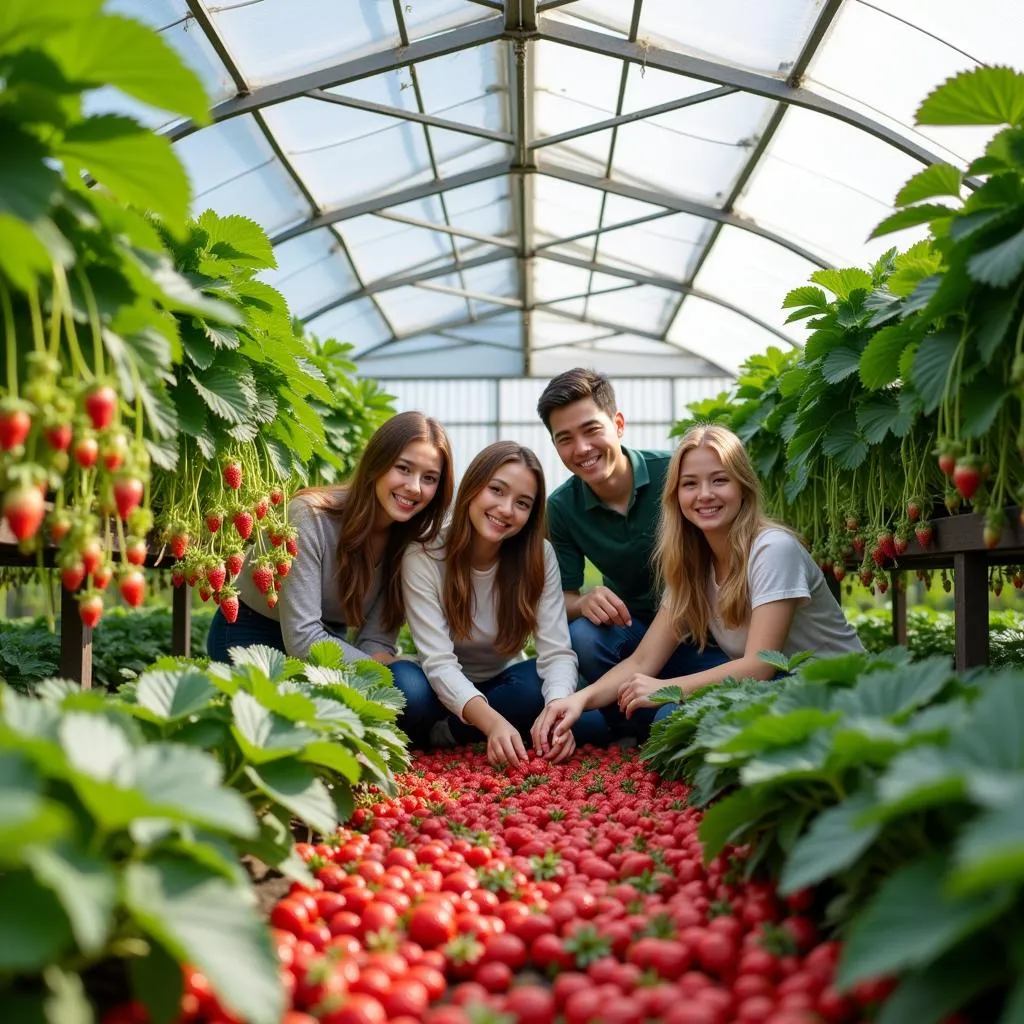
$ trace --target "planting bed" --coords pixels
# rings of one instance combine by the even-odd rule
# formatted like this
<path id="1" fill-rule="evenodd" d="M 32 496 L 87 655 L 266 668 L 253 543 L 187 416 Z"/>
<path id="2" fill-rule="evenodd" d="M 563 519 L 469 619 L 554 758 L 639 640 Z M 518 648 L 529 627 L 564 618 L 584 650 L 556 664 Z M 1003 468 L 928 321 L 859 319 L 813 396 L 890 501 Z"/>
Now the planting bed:
<path id="1" fill-rule="evenodd" d="M 552 766 L 540 759 L 499 773 L 471 749 L 419 756 L 394 797 L 363 804 L 330 842 L 298 845 L 317 878 L 312 891 L 296 883 L 270 911 L 275 945 L 291 1007 L 284 1024 L 377 1024 L 383 1022 L 543 1024 L 559 1020 L 572 1024 L 662 1021 L 666 1024 L 794 1024 L 859 1022 L 889 988 L 885 981 L 862 983 L 845 997 L 831 986 L 839 945 L 819 940 L 807 891 L 781 899 L 768 884 L 744 881 L 745 850 L 729 848 L 706 865 L 697 831 L 702 813 L 687 805 L 687 786 L 662 780 L 631 752 L 585 750 L 566 765 Z M 221 1024 L 234 1020 L 217 1003 L 202 975 L 187 971 L 180 1020 Z M 105 1017 L 106 1024 L 145 1021 L 142 1007 L 122 1006 Z"/>

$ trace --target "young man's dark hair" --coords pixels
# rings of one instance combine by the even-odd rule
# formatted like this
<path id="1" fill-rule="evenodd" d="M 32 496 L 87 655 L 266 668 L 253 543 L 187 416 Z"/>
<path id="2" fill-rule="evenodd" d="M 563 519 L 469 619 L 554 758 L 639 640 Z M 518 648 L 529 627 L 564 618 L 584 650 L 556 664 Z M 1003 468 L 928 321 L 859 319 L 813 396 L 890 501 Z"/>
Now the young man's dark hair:
<path id="1" fill-rule="evenodd" d="M 584 399 L 591 399 L 601 411 L 612 417 L 616 414 L 617 406 L 613 386 L 606 375 L 590 370 L 581 368 L 574 368 L 554 377 L 545 388 L 538 402 L 536 411 L 550 433 L 550 417 L 552 412 Z"/>

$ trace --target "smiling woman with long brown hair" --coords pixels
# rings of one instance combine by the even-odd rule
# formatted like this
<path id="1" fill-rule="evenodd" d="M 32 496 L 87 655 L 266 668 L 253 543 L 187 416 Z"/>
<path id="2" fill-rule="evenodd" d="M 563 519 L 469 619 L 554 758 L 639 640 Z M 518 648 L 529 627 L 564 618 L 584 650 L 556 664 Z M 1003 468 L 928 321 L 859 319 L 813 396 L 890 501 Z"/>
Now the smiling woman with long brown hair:
<path id="1" fill-rule="evenodd" d="M 436 543 L 411 545 L 403 558 L 402 577 L 406 616 L 422 662 L 422 669 L 407 662 L 395 663 L 396 681 L 408 700 L 406 718 L 435 744 L 468 743 L 486 737 L 489 760 L 495 764 L 517 764 L 527 756 L 523 738 L 547 702 L 576 691 L 578 662 L 571 648 L 557 561 L 545 534 L 545 482 L 536 454 L 515 442 L 501 441 L 488 446 L 473 459 L 459 487 L 450 526 Z M 594 741 L 604 735 L 603 720 L 589 715 L 551 756 L 566 757 L 577 741 Z M 533 635 L 537 658 L 518 661 L 524 644 Z"/>

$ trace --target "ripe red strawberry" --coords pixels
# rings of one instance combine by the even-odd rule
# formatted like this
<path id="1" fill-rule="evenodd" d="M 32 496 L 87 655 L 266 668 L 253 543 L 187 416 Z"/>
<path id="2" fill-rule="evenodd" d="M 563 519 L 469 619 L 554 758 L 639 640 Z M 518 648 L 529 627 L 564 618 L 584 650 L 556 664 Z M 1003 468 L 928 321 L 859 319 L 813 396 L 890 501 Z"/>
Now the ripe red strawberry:
<path id="1" fill-rule="evenodd" d="M 938 464 L 941 471 L 948 477 L 952 477 L 954 473 L 956 465 L 956 455 L 949 451 L 943 451 L 938 458 Z"/>
<path id="2" fill-rule="evenodd" d="M 90 538 L 81 545 L 79 552 L 85 566 L 87 575 L 94 575 L 103 561 L 103 550 L 98 540 L 94 538 Z"/>
<path id="3" fill-rule="evenodd" d="M 93 388 L 86 393 L 83 404 L 86 412 L 96 430 L 100 430 L 110 426 L 114 419 L 117 408 L 118 398 L 116 393 L 110 386 L 102 385 Z"/>
<path id="4" fill-rule="evenodd" d="M 256 563 L 252 571 L 251 576 L 252 580 L 258 591 L 262 594 L 266 594 L 270 589 L 274 582 L 273 569 L 265 562 L 260 561 Z"/>
<path id="5" fill-rule="evenodd" d="M 185 582 L 185 576 L 183 571 L 179 567 L 175 567 L 171 573 L 171 579 L 172 585 L 176 588 L 180 588 Z"/>
<path id="6" fill-rule="evenodd" d="M 289 559 L 279 559 L 275 565 L 275 570 L 278 576 L 283 578 L 283 577 L 287 576 L 290 570 L 291 560 Z"/>
<path id="7" fill-rule="evenodd" d="M 235 577 L 241 572 L 244 562 L 244 557 L 241 552 L 230 552 L 225 558 L 225 567 L 230 577 Z"/>
<path id="8" fill-rule="evenodd" d="M 269 498 L 270 502 L 273 506 L 277 506 L 281 504 L 284 498 L 283 491 L 278 487 L 274 487 L 270 492 Z"/>
<path id="9" fill-rule="evenodd" d="M 953 483 L 957 490 L 964 499 L 968 500 L 972 498 L 981 482 L 981 473 L 976 460 L 970 457 L 966 457 L 957 461 L 953 474 Z"/>
<path id="10" fill-rule="evenodd" d="M 62 586 L 67 590 L 73 592 L 79 589 L 84 581 L 86 576 L 84 564 L 78 559 L 64 566 L 61 576 L 62 580 Z"/>
<path id="11" fill-rule="evenodd" d="M 921 503 L 919 499 L 912 499 L 907 503 L 907 516 L 912 523 L 916 522 L 919 520 L 921 513 Z"/>
<path id="12" fill-rule="evenodd" d="M 918 543 L 922 549 L 928 549 L 932 542 L 934 533 L 933 526 L 929 523 L 918 524 L 915 530 L 915 535 Z"/>
<path id="13" fill-rule="evenodd" d="M 177 530 L 171 534 L 169 542 L 171 553 L 175 559 L 180 559 L 184 558 L 190 543 L 190 538 L 188 532 L 181 530 Z"/>
<path id="14" fill-rule="evenodd" d="M 84 626 L 91 629 L 96 627 L 103 615 L 103 600 L 99 594 L 87 593 L 79 600 L 79 616 Z"/>
<path id="15" fill-rule="evenodd" d="M 877 536 L 878 546 L 885 557 L 890 559 L 895 557 L 897 553 L 892 533 L 887 530 L 881 530 Z"/>
<path id="16" fill-rule="evenodd" d="M 113 489 L 114 498 L 118 513 L 121 519 L 127 519 L 131 512 L 141 503 L 144 493 L 144 485 L 139 479 L 131 476 L 121 476 L 114 480 Z"/>
<path id="17" fill-rule="evenodd" d="M 266 601 L 268 608 L 272 609 L 275 608 L 279 600 L 276 592 L 272 590 L 266 595 Z"/>
<path id="18" fill-rule="evenodd" d="M 285 543 L 286 549 L 289 554 L 294 557 L 298 554 L 298 548 L 296 539 L 292 537 L 288 537 Z"/>
<path id="19" fill-rule="evenodd" d="M 112 577 L 112 567 L 107 563 L 102 563 L 91 575 L 92 585 L 99 590 L 105 590 L 107 587 Z"/>
<path id="20" fill-rule="evenodd" d="M 90 435 L 78 439 L 73 448 L 73 456 L 81 468 L 88 469 L 96 465 L 99 453 L 99 447 L 96 438 Z"/>
<path id="21" fill-rule="evenodd" d="M 207 570 L 206 578 L 215 593 L 220 591 L 224 585 L 227 577 L 227 571 L 223 564 L 216 564 Z"/>
<path id="22" fill-rule="evenodd" d="M 266 516 L 269 511 L 270 506 L 269 499 L 264 496 L 259 499 L 253 509 L 256 519 L 262 521 Z"/>
<path id="23" fill-rule="evenodd" d="M 845 578 L 846 572 L 844 565 L 840 562 L 836 562 L 833 567 L 833 576 L 839 583 Z"/>
<path id="24" fill-rule="evenodd" d="M 870 586 L 874 577 L 874 573 L 870 567 L 862 566 L 859 572 L 859 575 L 861 582 L 865 587 Z"/>
<path id="25" fill-rule="evenodd" d="M 251 513 L 242 509 L 233 516 L 233 523 L 238 534 L 244 540 L 248 540 L 251 535 L 254 521 Z"/>
<path id="26" fill-rule="evenodd" d="M 206 585 L 205 583 L 201 583 L 198 589 L 198 593 L 201 599 L 204 603 L 209 601 L 212 592 Z"/>
<path id="27" fill-rule="evenodd" d="M 126 540 L 125 557 L 128 563 L 137 566 L 143 566 L 148 552 L 147 546 L 143 540 L 139 538 L 131 537 Z"/>
<path id="28" fill-rule="evenodd" d="M 230 489 L 237 490 L 242 486 L 243 473 L 242 466 L 237 462 L 232 461 L 225 465 L 223 471 L 223 478 L 225 485 Z"/>
<path id="29" fill-rule="evenodd" d="M 120 468 L 125 462 L 129 449 L 128 440 L 125 434 L 121 432 L 114 432 L 104 442 L 101 449 L 101 457 L 106 468 L 112 472 Z"/>
<path id="30" fill-rule="evenodd" d="M 221 527 L 223 520 L 223 513 L 219 510 L 207 513 L 206 520 L 206 524 L 210 533 L 216 533 Z"/>
<path id="31" fill-rule="evenodd" d="M 239 611 L 239 599 L 236 593 L 232 592 L 226 592 L 221 596 L 220 607 L 225 619 L 229 624 L 236 622 Z"/>
<path id="32" fill-rule="evenodd" d="M 137 569 L 131 569 L 122 576 L 119 582 L 119 592 L 127 604 L 132 607 L 138 607 L 142 602 L 145 595 L 145 578 L 142 572 Z"/>
<path id="33" fill-rule="evenodd" d="M 901 555 L 905 553 L 909 546 L 909 537 L 901 533 L 894 535 L 893 544 L 896 555 Z"/>
<path id="34" fill-rule="evenodd" d="M 271 547 L 278 547 L 283 545 L 285 541 L 285 538 L 283 534 L 273 529 L 272 528 L 268 534 L 268 540 Z"/>
<path id="35" fill-rule="evenodd" d="M 854 551 L 858 556 L 862 556 L 865 550 L 866 542 L 862 534 L 856 534 L 851 541 L 851 545 Z"/>
<path id="36" fill-rule="evenodd" d="M 986 548 L 991 550 L 998 547 L 1001 539 L 1004 520 L 1004 512 L 1000 509 L 994 508 L 987 511 L 983 531 L 983 542 Z"/>
<path id="37" fill-rule="evenodd" d="M 1024 588 L 1024 576 L 1019 569 L 1012 574 L 1012 581 L 1014 588 L 1019 590 Z"/>
<path id="38" fill-rule="evenodd" d="M 67 422 L 49 425 L 44 432 L 47 441 L 55 451 L 67 451 L 70 446 L 72 438 L 72 426 Z"/>
<path id="39" fill-rule="evenodd" d="M 196 566 L 191 566 L 186 572 L 185 578 L 187 584 L 191 587 L 195 587 L 199 581 L 200 577 L 198 569 Z"/>
<path id="40" fill-rule="evenodd" d="M 889 587 L 887 580 L 883 577 L 879 577 L 877 584 L 878 589 L 881 594 L 885 594 Z"/>
<path id="41" fill-rule="evenodd" d="M 0 410 L 0 450 L 9 451 L 23 444 L 28 435 L 31 428 L 31 419 L 27 411 L 19 407 L 8 407 Z"/>
<path id="42" fill-rule="evenodd" d="M 71 520 L 67 513 L 60 511 L 56 511 L 51 514 L 49 525 L 49 534 L 50 538 L 54 544 L 59 545 L 71 529 Z"/>
<path id="43" fill-rule="evenodd" d="M 42 522 L 45 512 L 45 506 L 43 496 L 37 487 L 22 484 L 14 487 L 4 495 L 2 511 L 14 536 L 20 541 L 25 541 L 35 536 Z"/>

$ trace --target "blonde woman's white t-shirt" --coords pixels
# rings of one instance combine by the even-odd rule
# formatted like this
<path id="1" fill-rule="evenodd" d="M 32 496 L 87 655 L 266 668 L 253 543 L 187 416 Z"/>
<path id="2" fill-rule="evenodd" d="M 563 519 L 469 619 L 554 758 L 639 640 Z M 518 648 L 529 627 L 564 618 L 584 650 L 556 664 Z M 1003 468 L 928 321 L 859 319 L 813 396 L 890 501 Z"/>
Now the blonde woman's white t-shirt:
<path id="1" fill-rule="evenodd" d="M 795 536 L 784 530 L 768 527 L 755 538 L 748 564 L 748 581 L 752 610 L 766 603 L 796 599 L 798 604 L 782 651 L 788 658 L 801 651 L 812 651 L 818 655 L 862 651 L 863 647 L 856 632 L 846 619 L 838 603 L 829 590 L 821 570 Z M 731 659 L 742 657 L 745 652 L 750 619 L 739 629 L 727 629 L 717 612 L 719 589 L 712 570 L 709 574 L 707 594 L 712 611 L 710 630 L 715 641 Z"/>

